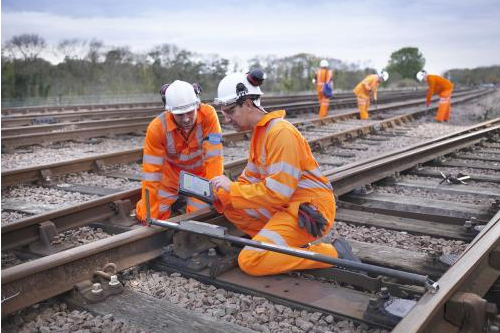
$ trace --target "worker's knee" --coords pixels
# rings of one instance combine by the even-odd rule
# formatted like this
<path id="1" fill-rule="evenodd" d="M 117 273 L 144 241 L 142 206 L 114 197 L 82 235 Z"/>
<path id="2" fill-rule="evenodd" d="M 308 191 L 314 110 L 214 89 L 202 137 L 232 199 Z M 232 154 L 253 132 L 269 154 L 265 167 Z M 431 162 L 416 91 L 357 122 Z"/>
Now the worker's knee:
<path id="1" fill-rule="evenodd" d="M 262 257 L 266 251 L 259 251 L 247 250 L 243 249 L 240 253 L 238 257 L 238 265 L 242 271 L 249 275 L 259 276 L 264 274 L 259 266 L 259 262 Z"/>

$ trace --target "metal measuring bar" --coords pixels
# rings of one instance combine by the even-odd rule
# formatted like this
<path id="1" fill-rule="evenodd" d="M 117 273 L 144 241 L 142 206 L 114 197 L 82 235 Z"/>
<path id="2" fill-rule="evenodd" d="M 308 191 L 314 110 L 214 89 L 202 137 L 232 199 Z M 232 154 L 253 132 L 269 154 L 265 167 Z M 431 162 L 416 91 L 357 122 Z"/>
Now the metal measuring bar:
<path id="1" fill-rule="evenodd" d="M 146 188 L 145 192 L 146 196 L 147 220 L 148 225 L 153 225 L 176 230 L 190 232 L 227 241 L 238 244 L 262 249 L 294 256 L 315 261 L 329 264 L 353 270 L 360 270 L 366 272 L 395 278 L 415 284 L 422 285 L 434 295 L 439 289 L 439 284 L 431 279 L 427 276 L 364 263 L 360 263 L 342 259 L 334 258 L 320 254 L 300 249 L 263 242 L 244 238 L 231 235 L 227 233 L 227 228 L 220 226 L 202 222 L 189 220 L 181 221 L 178 223 L 150 218 L 149 192 Z"/>

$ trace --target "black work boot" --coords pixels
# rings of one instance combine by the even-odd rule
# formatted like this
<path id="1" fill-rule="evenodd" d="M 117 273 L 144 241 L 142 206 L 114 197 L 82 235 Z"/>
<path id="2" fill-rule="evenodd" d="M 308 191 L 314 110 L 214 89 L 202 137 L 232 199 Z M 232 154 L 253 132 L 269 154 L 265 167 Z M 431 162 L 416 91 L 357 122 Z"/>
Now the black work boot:
<path id="1" fill-rule="evenodd" d="M 344 238 L 340 236 L 335 236 L 337 237 L 333 240 L 332 244 L 335 248 L 338 254 L 338 258 L 352 261 L 357 262 L 361 262 L 361 260 L 355 256 L 350 245 L 345 238 Z"/>

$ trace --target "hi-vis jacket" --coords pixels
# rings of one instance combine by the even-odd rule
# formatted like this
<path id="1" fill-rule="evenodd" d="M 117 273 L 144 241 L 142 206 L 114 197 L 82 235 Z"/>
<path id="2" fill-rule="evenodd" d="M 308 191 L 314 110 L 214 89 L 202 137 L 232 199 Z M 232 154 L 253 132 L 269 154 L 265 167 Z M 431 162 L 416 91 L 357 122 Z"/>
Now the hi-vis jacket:
<path id="1" fill-rule="evenodd" d="M 315 76 L 316 84 L 316 88 L 317 92 L 322 92 L 323 87 L 324 83 L 330 82 L 331 81 L 333 76 L 332 72 L 333 71 L 326 68 L 321 68 L 316 71 Z"/>
<path id="2" fill-rule="evenodd" d="M 278 210 L 286 210 L 288 203 L 300 203 L 305 202 L 320 203 L 316 206 L 321 210 L 329 205 L 323 204 L 328 202 L 334 210 L 333 197 L 333 190 L 329 181 L 322 173 L 314 157 L 306 140 L 294 126 L 284 119 L 285 111 L 279 110 L 267 114 L 259 121 L 254 129 L 250 146 L 249 158 L 246 167 L 236 182 L 231 184 L 229 193 L 219 189 L 218 194 L 221 205 L 216 204 L 216 208 L 220 211 L 224 211 L 230 205 L 236 209 L 243 209 L 248 215 L 256 217 L 260 215 L 269 218 Z"/>
<path id="3" fill-rule="evenodd" d="M 426 78 L 429 87 L 426 98 L 426 103 L 430 103 L 431 99 L 434 94 L 438 94 L 440 97 L 442 93 L 450 93 L 447 95 L 451 95 L 451 92 L 454 86 L 450 81 L 440 76 L 436 75 L 432 75 L 428 74 Z"/>
<path id="4" fill-rule="evenodd" d="M 378 75 L 376 74 L 371 74 L 367 76 L 353 89 L 354 94 L 359 97 L 369 98 L 369 92 L 373 90 L 373 96 L 374 100 L 377 100 L 377 96 L 378 80 Z"/>
<path id="5" fill-rule="evenodd" d="M 222 140 L 222 133 L 215 109 L 211 105 L 201 104 L 198 110 L 195 125 L 187 137 L 181 128 L 175 123 L 173 115 L 169 112 L 164 112 L 158 116 L 149 124 L 144 145 L 142 194 L 143 202 L 145 197 L 145 188 L 149 189 L 152 218 L 158 217 L 158 193 L 161 182 L 162 188 L 170 188 L 177 189 L 179 172 L 183 170 L 210 179 L 223 173 Z M 137 209 L 139 219 L 139 211 L 145 212 L 145 209 Z"/>

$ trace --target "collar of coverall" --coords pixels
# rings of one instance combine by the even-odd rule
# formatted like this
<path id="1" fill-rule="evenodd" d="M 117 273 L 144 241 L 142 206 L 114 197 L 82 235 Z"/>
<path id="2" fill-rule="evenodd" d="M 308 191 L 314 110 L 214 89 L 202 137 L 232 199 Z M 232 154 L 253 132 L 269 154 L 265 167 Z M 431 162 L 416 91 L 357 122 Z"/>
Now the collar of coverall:
<path id="1" fill-rule="evenodd" d="M 273 119 L 278 118 L 284 118 L 286 114 L 285 110 L 275 110 L 277 111 L 270 112 L 264 115 L 259 121 L 256 125 L 256 127 L 260 126 L 264 126 L 270 121 Z"/>
<path id="2" fill-rule="evenodd" d="M 176 125 L 175 119 L 172 113 L 168 111 L 167 115 L 170 119 L 171 120 L 167 122 L 167 131 L 172 131 L 179 128 L 180 129 L 182 130 L 183 129 Z M 195 121 L 195 125 L 201 122 L 202 120 L 200 116 L 200 110 L 202 105 L 204 105 L 200 103 L 200 107 L 199 105 L 198 110 L 197 116 Z"/>

